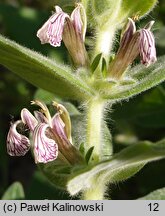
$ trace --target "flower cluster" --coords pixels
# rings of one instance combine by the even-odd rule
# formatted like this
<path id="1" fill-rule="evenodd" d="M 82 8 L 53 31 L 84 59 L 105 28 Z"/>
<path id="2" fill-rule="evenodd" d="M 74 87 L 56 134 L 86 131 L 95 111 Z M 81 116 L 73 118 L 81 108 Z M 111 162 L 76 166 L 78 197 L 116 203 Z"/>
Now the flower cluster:
<path id="1" fill-rule="evenodd" d="M 136 27 L 134 22 L 130 17 L 129 20 L 125 30 L 121 39 L 120 46 L 115 58 L 111 63 L 109 66 L 109 71 L 110 77 L 119 78 L 120 78 L 129 65 L 133 62 L 138 55 L 140 55 L 141 59 L 141 63 L 145 65 L 146 66 L 148 66 L 156 61 L 156 53 L 154 36 L 152 32 L 150 30 L 152 26 L 154 23 L 154 21 L 149 22 L 144 28 L 136 31 Z"/>
<path id="2" fill-rule="evenodd" d="M 50 43 L 51 46 L 57 47 L 61 45 L 62 38 L 64 42 L 64 43 L 68 50 L 76 66 L 87 66 L 88 64 L 88 58 L 84 43 L 85 36 L 86 30 L 86 15 L 83 7 L 79 2 L 76 7 L 73 11 L 70 17 L 66 12 L 61 11 L 63 10 L 58 6 L 54 6 L 56 11 L 40 29 L 38 30 L 37 35 L 39 38 L 42 44 L 46 43 Z"/>
<path id="3" fill-rule="evenodd" d="M 19 120 L 14 123 L 12 123 L 7 137 L 7 151 L 9 155 L 14 156 L 24 156 L 29 150 L 31 148 L 34 154 L 34 158 L 36 163 L 46 163 L 55 160 L 58 156 L 59 153 L 62 154 L 66 161 L 70 163 L 70 164 L 75 163 L 81 161 L 81 158 L 78 152 L 72 144 L 71 131 L 71 124 L 69 115 L 66 109 L 63 105 L 53 102 L 53 105 L 57 108 L 57 112 L 52 118 L 47 107 L 44 103 L 36 100 L 31 103 L 37 105 L 42 109 L 39 111 L 35 111 L 33 116 L 26 108 L 22 109 L 21 114 L 21 120 Z M 29 130 L 31 135 L 31 140 L 23 134 L 22 135 L 23 131 L 19 132 L 20 125 L 24 126 L 24 131 Z"/>

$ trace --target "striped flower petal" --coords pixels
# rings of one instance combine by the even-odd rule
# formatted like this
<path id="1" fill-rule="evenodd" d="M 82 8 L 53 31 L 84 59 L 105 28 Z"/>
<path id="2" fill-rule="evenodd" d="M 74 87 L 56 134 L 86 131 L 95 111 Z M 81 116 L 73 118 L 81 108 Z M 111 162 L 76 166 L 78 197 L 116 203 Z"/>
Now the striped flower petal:
<path id="1" fill-rule="evenodd" d="M 23 123 L 22 121 L 17 121 L 13 124 L 12 124 L 9 130 L 7 137 L 7 151 L 10 156 L 23 156 L 28 152 L 30 147 L 30 143 L 29 139 L 25 136 L 21 134 L 20 135 L 17 131 L 17 127 L 20 123 L 24 124 Z"/>
<path id="2" fill-rule="evenodd" d="M 56 137 L 57 135 L 60 139 L 64 140 L 68 140 L 68 139 L 65 132 L 65 125 L 61 118 L 59 113 L 57 113 L 52 119 L 52 128 L 55 135 L 56 133 Z"/>
<path id="3" fill-rule="evenodd" d="M 64 25 L 66 17 L 69 17 L 68 14 L 64 13 L 60 7 L 58 6 L 55 7 L 56 11 L 48 20 L 38 31 L 37 34 L 37 38 L 38 36 L 42 44 L 46 43 L 50 43 L 51 46 L 57 47 L 61 45 L 63 29 L 64 29 Z"/>
<path id="4" fill-rule="evenodd" d="M 37 119 L 30 113 L 28 109 L 25 108 L 21 110 L 21 118 L 23 123 L 26 124 L 31 131 L 34 131 L 34 129 L 38 123 Z"/>
<path id="5" fill-rule="evenodd" d="M 134 21 L 130 18 L 128 18 L 128 22 L 124 30 L 123 31 L 122 35 L 121 36 L 120 48 L 125 49 L 128 45 L 132 38 L 134 33 L 136 32 L 136 27 Z"/>
<path id="6" fill-rule="evenodd" d="M 38 111 L 34 111 L 34 115 L 40 124 L 41 123 L 48 123 L 48 119 L 46 117 L 42 112 Z"/>
<path id="7" fill-rule="evenodd" d="M 71 15 L 71 18 L 75 31 L 81 35 L 82 35 L 82 29 L 83 23 L 82 23 L 80 11 L 81 9 L 80 5 L 78 5 L 73 11 Z"/>
<path id="8" fill-rule="evenodd" d="M 33 135 L 33 143 L 34 153 L 35 163 L 46 163 L 52 161 L 56 159 L 58 155 L 58 146 L 54 140 L 49 138 L 47 135 L 48 131 L 49 125 L 44 123 L 39 123 L 35 129 Z"/>
<path id="9" fill-rule="evenodd" d="M 157 60 L 156 55 L 155 41 L 153 33 L 150 30 L 146 29 L 141 29 L 140 34 L 139 50 L 141 58 L 142 65 L 143 64 L 147 66 L 148 66 L 152 63 L 153 63 Z"/>

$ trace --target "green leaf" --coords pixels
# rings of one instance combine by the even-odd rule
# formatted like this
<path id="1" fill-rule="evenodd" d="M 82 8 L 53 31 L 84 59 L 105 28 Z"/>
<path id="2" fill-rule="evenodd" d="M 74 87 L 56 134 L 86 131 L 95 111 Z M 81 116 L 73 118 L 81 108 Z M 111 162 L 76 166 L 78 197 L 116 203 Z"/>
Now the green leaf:
<path id="1" fill-rule="evenodd" d="M 158 1 L 156 0 L 140 0 L 133 2 L 131 1 L 133 0 L 123 0 L 121 4 L 122 8 L 121 12 L 121 16 L 123 13 L 127 13 L 129 17 L 130 16 L 137 15 L 141 17 L 142 16 L 150 12 L 154 7 Z"/>
<path id="2" fill-rule="evenodd" d="M 130 72 L 129 70 L 130 81 L 122 84 L 113 83 L 105 83 L 101 85 L 101 83 L 99 84 L 103 90 L 102 94 L 102 98 L 117 101 L 124 100 L 143 92 L 157 85 L 165 80 L 165 57 L 163 56 L 159 58 L 158 59 L 157 63 L 154 64 L 147 68 L 143 66 L 138 66 L 134 67 Z M 132 83 L 131 81 L 132 78 Z"/>
<path id="3" fill-rule="evenodd" d="M 47 58 L 35 52 L 21 46 L 16 43 L 9 40 L 1 36 L 0 37 L 0 63 L 12 71 L 32 84 L 43 89 L 65 98 L 75 99 L 79 100 L 83 100 L 89 98 L 94 92 L 88 87 L 86 83 L 79 79 L 76 75 L 72 73 L 70 68 L 63 65 L 58 64 L 54 61 Z"/>
<path id="4" fill-rule="evenodd" d="M 156 190 L 143 197 L 139 198 L 139 200 L 165 200 L 165 188 L 161 188 L 161 189 Z"/>
<path id="5" fill-rule="evenodd" d="M 104 26 L 112 25 L 115 26 L 115 25 L 120 28 L 120 24 L 124 21 L 129 17 L 131 17 L 136 16 L 141 17 L 148 13 L 153 9 L 157 2 L 157 0 L 138 0 L 134 2 L 131 1 L 133 0 L 103 0 L 105 1 L 99 0 L 82 0 L 86 8 L 88 16 L 88 20 L 90 20 L 90 25 L 94 24 L 94 26 L 98 25 L 101 29 Z"/>
<path id="6" fill-rule="evenodd" d="M 69 165 L 64 164 L 57 160 L 55 160 L 55 161 L 44 164 L 40 164 L 39 167 L 39 168 L 46 178 L 56 187 L 62 189 L 66 189 L 67 182 L 71 172 L 72 167 Z"/>
<path id="7" fill-rule="evenodd" d="M 17 182 L 16 182 L 11 185 L 10 186 L 6 191 L 2 197 L 2 200 L 13 200 L 24 199 L 25 197 L 24 191 L 22 186 L 21 183 Z"/>
<path id="8" fill-rule="evenodd" d="M 35 100 L 39 100 L 42 101 L 47 104 L 52 103 L 53 100 L 57 100 L 54 98 L 57 98 L 54 94 L 49 92 L 42 89 L 38 89 L 35 93 L 34 98 Z"/>
<path id="9" fill-rule="evenodd" d="M 72 117 L 73 116 L 78 116 L 82 114 L 79 112 L 79 111 L 72 103 L 68 102 L 61 102 L 62 106 L 63 104 L 64 106 L 67 110 L 68 111 L 70 116 Z"/>
<path id="10" fill-rule="evenodd" d="M 94 148 L 94 146 L 92 146 L 87 152 L 85 158 L 86 162 L 88 163 L 92 155 Z"/>
<path id="11" fill-rule="evenodd" d="M 103 77 L 107 77 L 107 67 L 105 58 L 103 58 L 102 61 L 102 70 L 101 68 L 102 71 Z"/>
<path id="12" fill-rule="evenodd" d="M 165 158 L 165 140 L 155 143 L 153 143 L 145 141 L 126 148 L 120 152 L 115 155 L 109 160 L 96 165 L 90 166 L 89 166 L 83 170 L 80 170 L 74 173 L 72 178 L 68 181 L 67 188 L 70 194 L 73 195 L 87 188 L 92 187 L 92 183 L 94 178 L 96 183 L 97 182 L 103 184 L 122 181 L 132 176 L 140 170 L 146 163 L 164 158 Z"/>
<path id="13" fill-rule="evenodd" d="M 102 53 L 101 53 L 97 55 L 94 59 L 91 65 L 91 69 L 92 73 L 94 72 L 99 64 L 100 60 L 102 56 Z"/>

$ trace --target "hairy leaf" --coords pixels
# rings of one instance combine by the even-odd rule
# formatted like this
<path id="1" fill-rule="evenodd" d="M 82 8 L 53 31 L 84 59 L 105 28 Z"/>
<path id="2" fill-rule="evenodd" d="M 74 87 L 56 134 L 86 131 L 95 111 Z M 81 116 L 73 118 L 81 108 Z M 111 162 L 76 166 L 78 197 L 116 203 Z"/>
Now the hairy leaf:
<path id="1" fill-rule="evenodd" d="M 106 161 L 94 166 L 89 166 L 83 170 L 76 171 L 78 172 L 73 174 L 73 176 L 68 183 L 67 187 L 69 192 L 73 195 L 87 188 L 92 187 L 92 183 L 94 178 L 96 183 L 97 182 L 103 184 L 121 181 L 126 179 L 132 176 L 140 170 L 146 163 L 164 158 L 165 158 L 165 140 L 155 143 L 147 142 L 142 142 L 126 148 L 117 154 L 113 156 L 110 160 Z"/>
<path id="2" fill-rule="evenodd" d="M 70 175 L 72 167 L 68 165 L 62 163 L 57 160 L 46 164 L 41 164 L 40 163 L 39 168 L 46 178 L 56 187 L 61 189 L 65 189 L 66 187 L 67 181 Z"/>
<path id="3" fill-rule="evenodd" d="M 0 37 L 0 63 L 18 75 L 32 84 L 48 91 L 54 93 L 59 96 L 66 98 L 82 100 L 89 98 L 92 94 L 92 90 L 81 80 L 72 73 L 70 68 L 63 65 L 58 64 L 54 61 L 47 58 L 35 52 L 17 44 L 17 43 L 11 41 L 1 36 Z"/>
<path id="4" fill-rule="evenodd" d="M 143 66 L 137 66 L 132 69 L 129 73 L 130 80 L 125 80 L 128 82 L 114 83 L 104 83 L 104 90 L 102 93 L 102 97 L 106 99 L 118 101 L 122 100 L 127 99 L 138 94 L 147 90 L 157 85 L 165 80 L 165 56 L 158 58 L 158 62 L 154 64 L 147 68 Z"/>

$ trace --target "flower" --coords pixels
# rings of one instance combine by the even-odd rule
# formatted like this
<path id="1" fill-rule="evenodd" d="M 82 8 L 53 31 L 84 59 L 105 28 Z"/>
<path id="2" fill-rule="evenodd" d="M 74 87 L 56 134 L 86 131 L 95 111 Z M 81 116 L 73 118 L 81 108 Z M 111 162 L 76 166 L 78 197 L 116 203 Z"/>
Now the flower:
<path id="1" fill-rule="evenodd" d="M 150 29 L 154 23 L 154 21 L 152 21 L 143 29 L 141 29 L 140 33 L 139 46 L 139 50 L 141 58 L 141 63 L 147 66 L 148 66 L 152 63 L 153 63 L 157 60 L 156 55 L 155 42 L 153 33 L 150 30 Z"/>
<path id="2" fill-rule="evenodd" d="M 38 30 L 37 35 L 41 41 L 42 44 L 46 43 L 50 43 L 53 46 L 57 47 L 61 45 L 63 29 L 64 29 L 64 25 L 66 17 L 69 17 L 66 13 L 65 14 L 59 6 L 55 6 L 56 13 L 54 13 L 42 27 Z"/>
<path id="3" fill-rule="evenodd" d="M 122 35 L 119 49 L 114 60 L 110 63 L 109 68 L 109 73 L 110 77 L 119 78 L 121 77 L 128 67 L 135 59 L 139 54 L 142 61 L 140 62 L 146 66 L 149 66 L 150 64 L 155 62 L 157 60 L 156 55 L 155 41 L 153 33 L 150 30 L 154 22 L 154 21 L 149 22 L 145 27 L 137 31 L 136 32 L 136 27 L 134 22 L 130 17 L 129 20 L 123 35 Z"/>
<path id="4" fill-rule="evenodd" d="M 84 8 L 82 4 L 78 3 L 77 4 L 77 5 L 70 16 L 66 13 L 62 11 L 62 10 L 59 6 L 55 6 L 56 11 L 37 32 L 37 36 L 40 40 L 42 44 L 48 43 L 53 46 L 57 47 L 61 46 L 61 42 L 63 38 L 64 43 L 68 50 L 76 66 L 87 66 L 88 64 L 88 58 L 84 43 L 86 30 L 86 16 Z"/>
<path id="5" fill-rule="evenodd" d="M 34 116 L 25 108 L 22 109 L 21 114 L 21 120 L 17 121 L 11 125 L 7 137 L 7 151 L 9 155 L 14 156 L 24 156 L 28 152 L 31 147 L 34 155 L 35 163 L 45 163 L 56 160 L 60 151 L 64 159 L 71 164 L 79 162 L 82 159 L 78 152 L 72 144 L 71 133 L 71 124 L 69 114 L 64 106 L 53 101 L 53 106 L 57 107 L 57 112 L 52 118 L 47 107 L 45 104 L 37 100 L 32 102 L 32 104 L 37 105 L 42 109 L 39 111 L 34 111 Z M 31 133 L 32 137 L 31 142 L 28 137 L 24 135 L 19 132 L 19 125 L 23 125 L 27 127 Z"/>
<path id="6" fill-rule="evenodd" d="M 30 143 L 29 139 L 25 136 L 21 134 L 18 133 L 16 127 L 17 129 L 17 126 L 23 122 L 19 121 L 16 121 L 14 124 L 12 123 L 9 131 L 7 137 L 7 151 L 10 156 L 23 156 L 29 151 L 30 147 Z"/>

